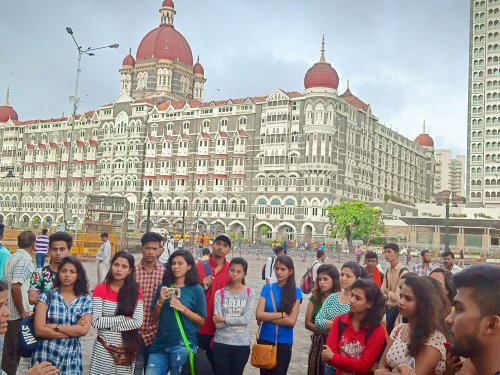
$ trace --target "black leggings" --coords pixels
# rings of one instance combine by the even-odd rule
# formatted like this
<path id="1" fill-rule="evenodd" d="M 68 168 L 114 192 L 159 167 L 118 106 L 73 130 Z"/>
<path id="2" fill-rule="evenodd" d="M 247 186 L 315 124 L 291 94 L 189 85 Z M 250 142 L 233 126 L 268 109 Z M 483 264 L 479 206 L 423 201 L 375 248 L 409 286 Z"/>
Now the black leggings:
<path id="1" fill-rule="evenodd" d="M 269 370 L 260 369 L 260 375 L 287 375 L 289 364 L 291 359 L 292 349 L 292 344 L 282 344 L 278 343 L 277 348 L 277 368 Z M 273 345 L 275 343 L 264 340 L 258 339 L 257 342 L 261 344 Z"/>
<path id="2" fill-rule="evenodd" d="M 243 346 L 229 345 L 215 342 L 213 345 L 213 356 L 215 371 L 215 375 L 242 375 L 250 354 L 250 346 Z"/>

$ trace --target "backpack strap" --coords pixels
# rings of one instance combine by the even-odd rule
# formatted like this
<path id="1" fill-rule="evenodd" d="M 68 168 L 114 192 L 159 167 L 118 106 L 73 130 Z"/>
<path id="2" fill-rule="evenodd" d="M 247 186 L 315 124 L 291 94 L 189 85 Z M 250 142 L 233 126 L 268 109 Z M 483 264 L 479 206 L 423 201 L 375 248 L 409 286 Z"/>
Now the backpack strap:
<path id="1" fill-rule="evenodd" d="M 343 321 L 342 323 L 342 318 L 344 314 L 340 316 L 338 320 L 338 341 L 341 338 L 347 326 Z"/>
<path id="2" fill-rule="evenodd" d="M 210 276 L 212 275 L 212 271 L 211 266 L 208 260 L 202 260 L 201 262 L 203 266 L 205 274 L 205 278 L 206 276 Z"/>
<path id="3" fill-rule="evenodd" d="M 273 255 L 271 258 L 272 259 L 270 267 L 270 274 L 269 274 L 271 278 L 273 271 L 273 266 L 275 262 L 275 258 L 276 259 Z"/>
<path id="4" fill-rule="evenodd" d="M 220 289 L 219 290 L 221 298 L 221 302 L 223 305 L 224 299 L 224 290 L 225 288 L 224 287 Z"/>
<path id="5" fill-rule="evenodd" d="M 251 292 L 249 287 L 246 288 L 247 294 L 247 298 L 251 297 L 250 296 L 250 292 Z"/>
<path id="6" fill-rule="evenodd" d="M 409 272 L 408 268 L 404 267 L 402 267 L 399 272 L 399 277 L 401 277 L 402 273 L 406 271 Z"/>

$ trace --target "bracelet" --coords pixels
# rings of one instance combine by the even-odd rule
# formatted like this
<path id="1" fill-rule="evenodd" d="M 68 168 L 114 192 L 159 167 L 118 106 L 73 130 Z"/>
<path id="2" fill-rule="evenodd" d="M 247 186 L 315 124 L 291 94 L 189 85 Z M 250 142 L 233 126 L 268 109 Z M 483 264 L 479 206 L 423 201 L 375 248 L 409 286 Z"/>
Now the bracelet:
<path id="1" fill-rule="evenodd" d="M 54 331 L 60 332 L 59 331 L 59 325 L 58 323 L 54 329 Z"/>
<path id="2" fill-rule="evenodd" d="M 160 307 L 162 307 L 163 303 L 160 303 L 158 299 L 157 301 L 157 305 Z"/>

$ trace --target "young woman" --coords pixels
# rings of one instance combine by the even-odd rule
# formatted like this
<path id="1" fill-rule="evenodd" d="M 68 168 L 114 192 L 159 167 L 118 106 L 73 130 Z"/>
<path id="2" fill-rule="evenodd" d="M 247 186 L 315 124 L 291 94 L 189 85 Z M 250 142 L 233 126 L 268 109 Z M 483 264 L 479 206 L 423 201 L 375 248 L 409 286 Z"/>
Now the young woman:
<path id="1" fill-rule="evenodd" d="M 409 365 L 415 369 L 415 375 L 426 375 L 443 374 L 445 369 L 445 337 L 439 329 L 440 325 L 439 316 L 442 305 L 433 285 L 427 278 L 413 276 L 415 277 L 407 277 L 401 289 L 401 296 L 398 308 L 401 315 L 407 318 L 409 322 L 396 326 L 388 341 L 386 349 L 381 359 L 376 375 L 382 375 L 393 374 L 392 370 L 399 371 L 399 367 Z"/>
<path id="2" fill-rule="evenodd" d="M 229 266 L 229 282 L 223 289 L 219 289 L 215 294 L 214 316 L 213 320 L 216 326 L 216 330 L 214 338 L 213 351 L 214 365 L 216 375 L 242 375 L 250 354 L 250 340 L 248 326 L 253 309 L 255 294 L 245 285 L 245 276 L 247 275 L 248 265 L 247 261 L 239 256 L 231 260 Z"/>
<path id="3" fill-rule="evenodd" d="M 192 254 L 185 250 L 177 250 L 169 257 L 161 284 L 156 291 L 151 308 L 153 312 L 153 319 L 159 319 L 159 327 L 155 338 L 149 350 L 149 358 L 146 370 L 146 375 L 164 375 L 168 373 L 175 375 L 181 374 L 182 365 L 187 365 L 188 352 L 181 335 L 174 311 L 178 312 L 184 330 L 192 352 L 197 353 L 197 341 L 196 334 L 200 325 L 203 324 L 206 313 L 205 297 L 203 288 L 199 283 L 199 275 Z M 169 288 L 180 289 L 180 298 L 175 297 Z"/>
<path id="4" fill-rule="evenodd" d="M 52 290 L 48 293 L 40 293 L 36 304 L 34 320 L 35 335 L 46 339 L 40 340 L 38 346 L 31 359 L 31 367 L 37 362 L 49 361 L 60 370 L 60 374 L 83 374 L 82 361 L 82 354 L 80 338 L 88 333 L 91 321 L 92 301 L 88 293 L 88 282 L 85 270 L 78 259 L 70 256 L 63 258 L 59 266 Z"/>
<path id="5" fill-rule="evenodd" d="M 90 366 L 90 375 L 99 374 L 113 375 L 118 374 L 133 374 L 134 370 L 135 359 L 140 341 L 138 330 L 143 322 L 143 302 L 141 293 L 135 279 L 134 256 L 124 251 L 119 251 L 112 257 L 110 269 L 105 277 L 105 282 L 97 285 L 93 293 L 92 302 L 93 309 L 92 326 L 97 329 L 97 338 L 94 343 Z"/>
<path id="6" fill-rule="evenodd" d="M 293 328 L 296 322 L 302 298 L 302 293 L 300 288 L 296 287 L 295 278 L 295 273 L 293 260 L 288 255 L 282 255 L 276 258 L 274 270 L 278 282 L 271 284 L 267 284 L 262 288 L 256 312 L 256 318 L 259 325 L 261 322 L 260 333 L 257 343 L 262 344 L 272 345 L 277 341 L 277 368 L 270 370 L 260 369 L 260 375 L 286 375 L 291 358 L 293 339 Z"/>
<path id="7" fill-rule="evenodd" d="M 450 304 L 452 304 L 457 292 L 452 279 L 453 275 L 451 272 L 443 268 L 436 268 L 430 272 L 430 277 L 438 281 L 444 289 L 447 295 Z"/>
<path id="8" fill-rule="evenodd" d="M 330 294 L 341 290 L 339 281 L 340 275 L 336 267 L 331 264 L 323 264 L 318 267 L 316 280 L 307 308 L 305 316 L 305 328 L 313 333 L 311 337 L 312 342 L 309 350 L 308 365 L 308 375 L 323 375 L 325 365 L 321 358 L 321 352 L 326 341 L 326 335 L 318 329 L 314 323 L 316 315 L 320 310 L 325 300 Z"/>
<path id="9" fill-rule="evenodd" d="M 336 317 L 327 339 L 326 346 L 322 353 L 323 360 L 336 369 L 336 375 L 353 374 L 359 375 L 368 374 L 382 352 L 385 342 L 385 328 L 380 324 L 385 311 L 385 299 L 379 287 L 370 279 L 357 279 L 352 286 L 350 305 L 350 312 Z"/>

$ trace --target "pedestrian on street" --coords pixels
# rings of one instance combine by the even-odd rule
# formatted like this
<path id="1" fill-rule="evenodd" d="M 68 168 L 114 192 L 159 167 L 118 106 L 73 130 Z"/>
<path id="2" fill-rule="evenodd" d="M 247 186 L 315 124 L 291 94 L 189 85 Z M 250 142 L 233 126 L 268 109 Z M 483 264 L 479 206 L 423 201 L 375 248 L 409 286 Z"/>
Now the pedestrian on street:
<path id="1" fill-rule="evenodd" d="M 53 284 L 57 277 L 57 272 L 62 259 L 70 255 L 70 252 L 73 242 L 72 236 L 65 232 L 55 232 L 49 238 L 48 249 L 48 254 L 50 257 L 49 265 L 45 266 L 34 271 L 30 280 L 30 288 L 28 294 L 29 304 L 34 305 L 37 303 L 40 292 L 52 290 Z"/>
<path id="2" fill-rule="evenodd" d="M 48 249 L 49 237 L 47 236 L 48 230 L 47 228 L 42 229 L 42 230 L 40 235 L 36 237 L 36 252 L 35 256 L 36 264 L 36 268 L 41 268 L 43 267 L 45 263 L 45 259 L 47 255 Z"/>
<path id="3" fill-rule="evenodd" d="M 261 326 L 257 343 L 267 345 L 275 345 L 277 342 L 277 366 L 273 369 L 260 369 L 260 375 L 286 375 L 291 358 L 294 338 L 294 327 L 296 323 L 302 299 L 302 293 L 300 288 L 296 287 L 295 276 L 295 269 L 293 261 L 288 255 L 283 255 L 276 258 L 275 269 L 277 282 L 272 284 L 265 284 L 261 290 L 260 297 L 256 311 L 256 319 Z"/>
<path id="4" fill-rule="evenodd" d="M 431 251 L 427 249 L 425 249 L 421 251 L 421 257 L 422 263 L 420 264 L 415 264 L 413 268 L 413 272 L 420 276 L 430 276 L 431 273 L 434 268 L 436 268 L 432 263 L 432 258 Z"/>
<path id="5" fill-rule="evenodd" d="M 229 262 L 226 257 L 231 250 L 232 244 L 228 236 L 221 234 L 216 237 L 213 244 L 213 250 L 208 260 L 204 260 L 197 263 L 197 268 L 201 283 L 205 292 L 206 310 L 206 319 L 199 329 L 198 336 L 198 345 L 201 349 L 205 350 L 213 368 L 212 342 L 216 328 L 213 319 L 215 295 L 216 291 L 225 286 L 229 281 Z"/>
<path id="6" fill-rule="evenodd" d="M 49 361 L 58 368 L 62 375 L 67 374 L 83 374 L 82 358 L 81 337 L 87 335 L 90 328 L 92 312 L 92 302 L 88 288 L 88 281 L 86 273 L 81 262 L 74 257 L 69 256 L 62 259 L 59 265 L 53 289 L 49 292 L 40 293 L 36 305 L 34 323 L 36 336 L 42 338 L 31 358 L 31 367 L 37 362 Z"/>
<path id="7" fill-rule="evenodd" d="M 272 284 L 276 282 L 277 281 L 275 273 L 275 267 L 274 269 L 276 259 L 280 256 L 285 255 L 285 253 L 283 247 L 279 246 L 275 246 L 273 249 L 273 255 L 267 258 L 265 266 L 264 271 L 265 282 L 268 284 Z"/>
<path id="8" fill-rule="evenodd" d="M 142 296 L 135 278 L 134 256 L 124 251 L 120 251 L 113 256 L 110 269 L 106 275 L 105 282 L 96 286 L 92 298 L 92 326 L 97 329 L 97 337 L 93 347 L 89 375 L 126 375 L 133 374 L 135 361 L 140 343 L 139 329 L 143 323 L 143 312 L 144 308 Z M 117 354 L 121 356 L 124 362 L 116 360 Z"/>
<path id="9" fill-rule="evenodd" d="M 32 260 L 32 255 L 35 251 L 36 247 L 36 235 L 31 231 L 23 231 L 18 236 L 18 249 L 9 259 L 4 270 L 4 279 L 8 286 L 8 300 L 7 305 L 11 313 L 7 323 L 8 327 L 4 339 L 4 343 L 1 368 L 7 375 L 15 375 L 21 358 L 18 349 L 20 325 L 21 319 L 31 315 L 32 313 L 32 308 L 28 300 L 28 292 L 30 284 L 30 279 L 35 267 Z"/>
<path id="10" fill-rule="evenodd" d="M 8 260 L 11 256 L 10 252 L 7 248 L 3 246 L 1 242 L 0 243 L 0 280 L 4 280 L 4 268 Z M 0 223 L 0 241 L 2 241 L 4 236 L 4 233 L 5 225 Z M 1 341 L 3 341 L 3 334 L 0 340 Z M 0 353 L 1 351 L 1 346 L 0 348 Z"/>
<path id="11" fill-rule="evenodd" d="M 135 375 L 140 375 L 146 367 L 148 361 L 150 348 L 155 337 L 158 326 L 158 320 L 153 318 L 151 307 L 153 303 L 153 298 L 158 286 L 161 282 L 165 270 L 164 266 L 158 259 L 158 255 L 162 249 L 161 245 L 162 239 L 158 233 L 148 232 L 141 237 L 141 245 L 142 259 L 136 267 L 136 280 L 143 295 L 144 307 L 144 318 L 143 323 L 140 329 L 141 343 L 137 356 L 135 370 Z"/>
<path id="12" fill-rule="evenodd" d="M 255 294 L 251 289 L 246 286 L 245 279 L 248 269 L 248 262 L 239 256 L 231 260 L 229 267 L 229 283 L 224 287 L 218 290 L 215 295 L 214 310 L 213 320 L 216 326 L 216 330 L 214 338 L 213 353 L 215 372 L 216 375 L 242 375 L 250 354 L 250 338 L 248 329 L 248 325 L 252 316 L 255 298 Z"/>
<path id="13" fill-rule="evenodd" d="M 107 232 L 102 232 L 100 236 L 102 243 L 99 250 L 96 254 L 97 270 L 97 279 L 96 284 L 99 284 L 103 282 L 105 276 L 108 271 L 111 254 L 111 245 L 109 240 L 109 236 Z"/>
<path id="14" fill-rule="evenodd" d="M 157 289 L 152 301 L 153 318 L 159 321 L 159 327 L 155 338 L 150 348 L 149 358 L 146 370 L 146 375 L 180 375 L 183 366 L 188 366 L 188 351 L 182 337 L 176 315 L 178 315 L 191 351 L 195 354 L 198 350 L 197 333 L 200 325 L 204 322 L 206 314 L 205 298 L 203 289 L 200 284 L 200 280 L 194 258 L 191 253 L 185 250 L 176 250 L 168 260 L 162 282 Z M 178 296 L 173 295 L 178 290 Z"/>

